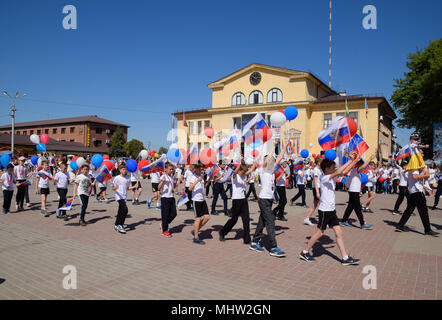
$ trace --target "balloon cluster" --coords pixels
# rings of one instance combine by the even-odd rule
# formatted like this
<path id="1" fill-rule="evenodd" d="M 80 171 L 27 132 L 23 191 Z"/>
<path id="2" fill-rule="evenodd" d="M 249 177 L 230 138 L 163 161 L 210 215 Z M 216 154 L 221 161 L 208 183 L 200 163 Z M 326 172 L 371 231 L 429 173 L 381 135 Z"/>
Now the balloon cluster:
<path id="1" fill-rule="evenodd" d="M 275 127 L 282 127 L 288 119 L 290 121 L 295 119 L 298 115 L 298 111 L 296 107 L 292 106 L 288 106 L 285 110 L 280 110 L 276 112 L 271 115 L 270 120 L 271 124 Z"/>
<path id="2" fill-rule="evenodd" d="M 43 134 L 39 137 L 38 135 L 34 134 L 33 133 L 30 137 L 31 142 L 35 144 L 36 144 L 36 150 L 39 152 L 45 152 L 46 150 L 46 145 L 49 141 L 49 137 L 47 134 Z"/>

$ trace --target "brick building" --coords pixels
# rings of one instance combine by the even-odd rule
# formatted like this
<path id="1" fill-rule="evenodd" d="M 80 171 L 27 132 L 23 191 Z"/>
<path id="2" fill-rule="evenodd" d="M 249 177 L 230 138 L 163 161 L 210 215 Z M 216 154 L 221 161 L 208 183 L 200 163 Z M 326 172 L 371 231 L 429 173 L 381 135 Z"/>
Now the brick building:
<path id="1" fill-rule="evenodd" d="M 85 147 L 92 148 L 97 148 L 106 152 L 109 146 L 110 141 L 117 128 L 122 127 L 125 139 L 127 142 L 127 131 L 129 126 L 101 118 L 95 115 L 86 116 L 48 120 L 25 122 L 15 124 L 15 136 L 29 136 L 33 134 L 41 135 L 46 133 L 51 138 L 59 142 L 72 142 L 79 143 Z M 11 124 L 0 126 L 0 133 L 7 134 L 11 134 Z"/>

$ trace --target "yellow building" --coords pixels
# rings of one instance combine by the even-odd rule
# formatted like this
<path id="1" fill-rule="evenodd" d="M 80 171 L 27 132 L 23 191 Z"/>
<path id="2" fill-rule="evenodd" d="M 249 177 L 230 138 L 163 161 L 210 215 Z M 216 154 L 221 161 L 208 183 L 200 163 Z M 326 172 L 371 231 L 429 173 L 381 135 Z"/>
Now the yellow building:
<path id="1" fill-rule="evenodd" d="M 270 115 L 289 106 L 295 106 L 298 110 L 298 115 L 296 119 L 285 124 L 281 127 L 281 138 L 299 138 L 300 150 L 306 147 L 312 154 L 320 153 L 321 149 L 318 143 L 318 136 L 320 131 L 329 126 L 334 118 L 345 113 L 345 103 L 347 99 L 350 115 L 356 122 L 358 126 L 358 132 L 366 141 L 370 147 L 367 156 L 377 150 L 378 159 L 388 160 L 388 156 L 392 153 L 392 138 L 393 130 L 392 121 L 397 117 L 385 97 L 365 97 L 361 95 L 345 96 L 334 91 L 311 73 L 254 63 L 213 82 L 207 86 L 212 90 L 212 107 L 207 109 L 179 111 L 173 114 L 178 120 L 178 130 L 187 134 L 178 134 L 178 147 L 188 149 L 193 142 L 198 142 L 199 149 L 209 146 L 211 140 L 204 135 L 204 128 L 210 126 L 214 128 L 216 132 L 229 132 L 233 129 L 241 129 L 256 113 L 262 113 L 270 127 Z M 365 117 L 365 98 L 368 105 L 368 118 Z M 184 116 L 189 127 L 184 127 L 182 122 Z"/>

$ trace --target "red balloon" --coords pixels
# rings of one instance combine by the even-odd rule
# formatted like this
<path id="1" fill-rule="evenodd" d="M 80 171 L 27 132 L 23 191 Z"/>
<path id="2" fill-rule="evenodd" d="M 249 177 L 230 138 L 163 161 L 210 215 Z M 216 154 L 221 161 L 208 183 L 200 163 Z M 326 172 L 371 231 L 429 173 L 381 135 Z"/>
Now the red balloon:
<path id="1" fill-rule="evenodd" d="M 199 160 L 199 156 L 198 153 L 193 153 L 195 154 L 191 154 L 188 160 L 188 164 L 197 164 Z"/>
<path id="2" fill-rule="evenodd" d="M 357 126 L 356 122 L 352 119 L 351 118 L 347 118 L 348 127 L 350 132 L 350 136 L 353 137 L 357 132 Z"/>
<path id="3" fill-rule="evenodd" d="M 49 136 L 47 134 L 43 134 L 40 136 L 40 140 L 43 144 L 47 144 L 49 141 Z"/>
<path id="4" fill-rule="evenodd" d="M 278 110 L 278 112 L 280 112 L 284 114 L 285 116 L 285 111 L 283 110 Z"/>
<path id="5" fill-rule="evenodd" d="M 179 149 L 181 156 L 181 162 L 183 162 L 187 159 L 188 153 L 188 151 L 182 148 Z"/>
<path id="6" fill-rule="evenodd" d="M 312 157 L 315 158 L 316 158 L 316 154 L 312 154 Z"/>
<path id="7" fill-rule="evenodd" d="M 262 136 L 263 142 L 265 142 L 271 139 L 272 135 L 272 131 L 266 127 L 265 126 L 262 130 Z"/>
<path id="8" fill-rule="evenodd" d="M 115 169 L 115 167 L 114 163 L 109 160 L 104 160 L 103 163 L 107 168 L 110 172 L 111 171 L 114 169 Z"/>
<path id="9" fill-rule="evenodd" d="M 138 168 L 141 173 L 141 168 L 145 167 L 146 166 L 150 163 L 149 162 L 148 160 L 142 160 L 138 162 Z"/>
<path id="10" fill-rule="evenodd" d="M 215 165 L 216 163 L 216 156 L 214 151 L 210 148 L 206 148 L 202 150 L 200 154 L 200 159 L 203 164 L 208 166 L 210 167 Z"/>
<path id="11" fill-rule="evenodd" d="M 214 135 L 214 129 L 210 127 L 206 127 L 204 130 L 206 136 L 211 139 Z"/>
<path id="12" fill-rule="evenodd" d="M 109 160 L 109 155 L 105 154 L 104 156 L 103 154 L 103 160 Z"/>
<path id="13" fill-rule="evenodd" d="M 75 156 L 71 159 L 74 161 L 75 161 L 80 157 L 76 156 Z"/>
<path id="14" fill-rule="evenodd" d="M 252 151 L 252 155 L 253 157 L 257 157 L 259 153 L 259 151 L 255 149 L 255 150 Z"/>
<path id="15" fill-rule="evenodd" d="M 379 182 L 382 183 L 386 180 L 385 179 L 381 177 L 381 178 L 378 179 Z"/>

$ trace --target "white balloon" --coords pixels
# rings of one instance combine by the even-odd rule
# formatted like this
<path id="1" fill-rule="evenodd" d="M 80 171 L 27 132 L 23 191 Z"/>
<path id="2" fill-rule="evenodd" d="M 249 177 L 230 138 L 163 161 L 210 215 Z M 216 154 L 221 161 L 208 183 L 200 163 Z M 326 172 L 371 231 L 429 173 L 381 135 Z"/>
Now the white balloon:
<path id="1" fill-rule="evenodd" d="M 287 120 L 284 114 L 280 112 L 276 112 L 271 115 L 270 120 L 271 124 L 276 127 L 281 127 Z"/>
<path id="2" fill-rule="evenodd" d="M 146 160 L 148 156 L 148 151 L 146 150 L 141 150 L 139 156 L 144 160 Z"/>
<path id="3" fill-rule="evenodd" d="M 30 137 L 31 142 L 35 144 L 39 144 L 40 143 L 40 139 L 38 135 L 36 134 L 32 134 Z"/>
<path id="4" fill-rule="evenodd" d="M 80 158 L 77 158 L 76 162 L 79 168 L 81 168 L 85 163 L 85 159 L 82 157 L 78 157 Z"/>

